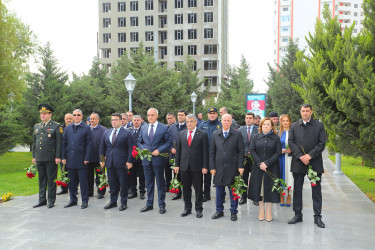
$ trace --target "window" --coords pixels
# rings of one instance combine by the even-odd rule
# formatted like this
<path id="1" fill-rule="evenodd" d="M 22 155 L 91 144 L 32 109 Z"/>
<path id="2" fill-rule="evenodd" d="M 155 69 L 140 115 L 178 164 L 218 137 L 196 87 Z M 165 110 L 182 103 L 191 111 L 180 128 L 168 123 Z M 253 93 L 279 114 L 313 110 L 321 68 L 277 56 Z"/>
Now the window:
<path id="1" fill-rule="evenodd" d="M 126 53 L 126 48 L 118 48 L 118 57 L 120 57 Z"/>
<path id="2" fill-rule="evenodd" d="M 213 6 L 213 0 L 204 0 L 204 6 Z"/>
<path id="3" fill-rule="evenodd" d="M 290 16 L 288 15 L 284 15 L 286 16 L 281 16 L 281 21 L 284 22 L 289 22 L 290 20 Z"/>
<path id="4" fill-rule="evenodd" d="M 196 55 L 197 53 L 197 46 L 195 45 L 189 45 L 188 48 L 188 55 Z"/>
<path id="5" fill-rule="evenodd" d="M 118 2 L 118 12 L 125 12 L 126 10 L 125 2 Z"/>
<path id="6" fill-rule="evenodd" d="M 126 33 L 124 32 L 120 32 L 122 33 L 118 33 L 118 42 L 126 42 Z"/>
<path id="7" fill-rule="evenodd" d="M 354 4 L 354 8 L 358 8 L 358 4 Z"/>
<path id="8" fill-rule="evenodd" d="M 148 26 L 152 26 L 153 24 L 153 16 L 145 16 L 145 25 Z"/>
<path id="9" fill-rule="evenodd" d="M 281 27 L 281 31 L 284 32 L 288 32 L 289 30 L 289 28 L 287 27 Z"/>
<path id="10" fill-rule="evenodd" d="M 163 43 L 161 44 L 165 43 L 166 39 L 167 41 L 167 31 L 163 31 L 161 32 L 160 33 L 160 43 Z"/>
<path id="11" fill-rule="evenodd" d="M 153 31 L 146 31 L 145 34 L 145 41 L 154 41 L 154 38 Z"/>
<path id="12" fill-rule="evenodd" d="M 160 66 L 163 67 L 164 67 L 168 64 L 165 62 L 160 62 Z"/>
<path id="13" fill-rule="evenodd" d="M 204 54 L 217 54 L 217 45 L 210 44 L 208 45 L 204 45 Z"/>
<path id="14" fill-rule="evenodd" d="M 282 42 L 288 42 L 288 38 L 284 38 L 283 37 Z"/>
<path id="15" fill-rule="evenodd" d="M 204 31 L 204 37 L 205 39 L 209 38 L 213 38 L 213 28 L 205 28 Z"/>
<path id="16" fill-rule="evenodd" d="M 197 23 L 197 14 L 195 13 L 189 13 L 188 16 L 188 23 Z"/>
<path id="17" fill-rule="evenodd" d="M 111 11 L 111 3 L 103 3 L 103 13 L 106 13 Z"/>
<path id="18" fill-rule="evenodd" d="M 167 10 L 167 1 L 164 1 L 160 2 L 160 12 L 166 12 Z"/>
<path id="19" fill-rule="evenodd" d="M 153 0 L 145 0 L 145 10 L 153 10 Z"/>
<path id="20" fill-rule="evenodd" d="M 130 17 L 130 22 L 131 22 L 130 26 L 138 26 L 138 17 Z"/>
<path id="21" fill-rule="evenodd" d="M 286 8 L 283 8 L 283 11 L 288 11 L 289 10 L 287 6 Z"/>
<path id="22" fill-rule="evenodd" d="M 197 39 L 197 30 L 195 29 L 188 29 L 188 39 Z"/>
<path id="23" fill-rule="evenodd" d="M 175 8 L 183 8 L 183 0 L 175 0 Z"/>
<path id="24" fill-rule="evenodd" d="M 183 14 L 175 14 L 175 24 L 183 24 Z"/>
<path id="25" fill-rule="evenodd" d="M 197 63 L 195 60 L 192 66 L 192 70 L 194 71 L 197 71 Z"/>
<path id="26" fill-rule="evenodd" d="M 204 61 L 204 70 L 217 70 L 217 62 L 216 60 L 212 61 L 214 60 L 210 60 L 208 61 Z"/>
<path id="27" fill-rule="evenodd" d="M 182 61 L 175 61 L 175 70 L 179 72 L 181 70 L 183 63 Z"/>
<path id="28" fill-rule="evenodd" d="M 145 52 L 148 53 L 152 53 L 153 51 L 153 47 L 145 47 Z"/>
<path id="29" fill-rule="evenodd" d="M 126 27 L 126 18 L 124 17 L 119 17 L 118 20 L 118 27 Z"/>
<path id="30" fill-rule="evenodd" d="M 164 58 L 167 54 L 167 47 L 161 47 L 159 48 L 160 54 L 160 59 L 164 59 Z"/>
<path id="31" fill-rule="evenodd" d="M 207 77 L 204 77 L 204 86 L 217 86 L 217 77 L 215 76 L 211 76 Z"/>
<path id="32" fill-rule="evenodd" d="M 110 28 L 111 22 L 111 18 L 103 18 L 103 28 Z"/>
<path id="33" fill-rule="evenodd" d="M 160 28 L 164 28 L 166 26 L 167 22 L 167 16 L 160 16 Z"/>
<path id="34" fill-rule="evenodd" d="M 132 53 L 137 53 L 138 51 L 138 47 L 131 47 L 130 49 Z"/>
<path id="35" fill-rule="evenodd" d="M 175 56 L 182 56 L 183 54 L 183 46 L 175 46 Z"/>
<path id="36" fill-rule="evenodd" d="M 188 7 L 197 7 L 197 0 L 188 0 Z"/>
<path id="37" fill-rule="evenodd" d="M 358 13 L 356 12 L 354 12 L 354 16 L 358 16 Z"/>
<path id="38" fill-rule="evenodd" d="M 103 43 L 110 43 L 111 37 L 111 33 L 103 33 Z"/>
<path id="39" fill-rule="evenodd" d="M 183 30 L 175 30 L 175 40 L 183 40 Z"/>
<path id="40" fill-rule="evenodd" d="M 130 11 L 138 11 L 138 1 L 130 1 Z"/>
<path id="41" fill-rule="evenodd" d="M 102 58 L 109 58 L 111 54 L 111 49 L 110 48 L 106 48 L 101 50 L 102 52 Z"/>
<path id="42" fill-rule="evenodd" d="M 138 42 L 138 32 L 130 32 L 130 41 L 133 42 Z"/>
<path id="43" fill-rule="evenodd" d="M 205 23 L 209 22 L 213 22 L 213 12 L 205 12 L 204 15 L 204 21 Z"/>

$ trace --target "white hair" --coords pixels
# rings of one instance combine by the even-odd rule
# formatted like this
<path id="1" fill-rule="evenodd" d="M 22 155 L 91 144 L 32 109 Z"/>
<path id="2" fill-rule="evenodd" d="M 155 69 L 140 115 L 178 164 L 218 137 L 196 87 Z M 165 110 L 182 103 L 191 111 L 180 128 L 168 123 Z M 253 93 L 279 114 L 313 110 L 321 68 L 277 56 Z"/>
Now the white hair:
<path id="1" fill-rule="evenodd" d="M 158 116 L 158 110 L 155 108 L 151 108 L 147 111 L 147 115 L 151 110 L 154 110 Z"/>

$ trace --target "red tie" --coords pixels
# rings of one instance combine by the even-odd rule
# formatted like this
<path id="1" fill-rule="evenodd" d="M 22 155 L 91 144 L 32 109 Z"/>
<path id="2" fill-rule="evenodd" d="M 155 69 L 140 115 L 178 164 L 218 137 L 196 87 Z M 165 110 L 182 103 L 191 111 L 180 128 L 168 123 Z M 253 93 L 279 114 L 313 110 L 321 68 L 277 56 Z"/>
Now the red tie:
<path id="1" fill-rule="evenodd" d="M 190 147 L 191 146 L 192 138 L 192 132 L 194 131 L 189 131 L 188 142 L 188 146 Z"/>

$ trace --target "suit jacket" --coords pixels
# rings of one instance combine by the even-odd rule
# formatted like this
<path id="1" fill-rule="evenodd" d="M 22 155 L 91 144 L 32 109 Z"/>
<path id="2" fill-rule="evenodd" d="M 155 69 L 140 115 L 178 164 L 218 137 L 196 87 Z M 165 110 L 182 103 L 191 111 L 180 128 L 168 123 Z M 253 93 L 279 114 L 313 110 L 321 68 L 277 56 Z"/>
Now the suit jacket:
<path id="1" fill-rule="evenodd" d="M 158 149 L 160 153 L 168 153 L 172 145 L 172 141 L 169 134 L 168 130 L 168 126 L 165 125 L 158 122 L 152 143 L 151 144 L 148 134 L 149 123 L 141 128 L 141 132 L 138 138 L 137 146 L 141 149 L 147 149 L 151 152 Z M 150 163 L 146 158 L 142 162 L 143 166 L 147 166 L 151 164 L 157 166 L 164 166 L 168 158 L 160 156 L 155 157 L 153 156 Z"/>
<path id="2" fill-rule="evenodd" d="M 118 133 L 114 144 L 111 143 L 109 137 L 113 129 L 107 129 L 104 133 L 101 142 L 100 147 L 100 151 L 99 149 L 100 155 L 106 156 L 105 166 L 109 168 L 113 167 L 116 168 L 121 168 L 126 167 L 126 162 L 133 163 L 132 150 L 133 144 L 133 140 L 130 131 L 121 127 Z"/>
<path id="3" fill-rule="evenodd" d="M 216 174 L 214 177 L 213 183 L 218 186 L 226 186 L 234 184 L 234 178 L 237 173 L 239 168 L 244 168 L 243 163 L 244 159 L 243 148 L 243 140 L 240 132 L 231 128 L 226 138 L 224 138 L 223 131 L 222 129 L 214 132 L 212 136 L 212 141 L 210 146 L 209 167 L 210 170 L 216 169 Z"/>
<path id="4" fill-rule="evenodd" d="M 61 150 L 63 130 L 60 124 L 50 120 L 43 130 L 41 125 L 43 124 L 39 123 L 34 126 L 34 131 L 32 151 L 33 158 L 36 158 L 36 161 L 55 161 L 55 158 L 61 158 Z"/>
<path id="5" fill-rule="evenodd" d="M 189 148 L 187 138 L 188 134 L 188 130 L 183 130 L 179 135 L 177 141 L 177 145 L 175 162 L 175 166 L 180 167 L 182 171 L 187 171 L 189 166 L 189 170 L 194 171 L 202 171 L 202 168 L 208 169 L 208 160 L 209 156 L 208 149 L 208 140 L 207 133 L 197 128 Z"/>
<path id="6" fill-rule="evenodd" d="M 326 135 L 324 125 L 320 122 L 311 118 L 305 127 L 302 119 L 292 124 L 288 136 L 288 144 L 292 152 L 291 172 L 296 173 L 307 173 L 308 168 L 299 158 L 305 154 L 309 154 L 312 158 L 310 161 L 310 165 L 312 166 L 313 170 L 319 173 L 324 173 L 323 164 L 322 153 L 325 147 L 326 139 Z"/>
<path id="7" fill-rule="evenodd" d="M 134 145 L 136 145 L 137 144 L 140 133 L 141 133 L 142 123 L 141 126 L 138 128 L 136 134 L 135 131 L 134 127 L 129 128 L 129 130 L 132 136 L 133 144 Z M 142 162 L 140 158 L 138 159 L 133 158 L 133 162 L 141 163 Z"/>
<path id="8" fill-rule="evenodd" d="M 92 151 L 90 162 L 100 162 L 100 159 L 99 150 L 103 134 L 104 134 L 104 132 L 107 128 L 99 124 L 94 128 L 92 128 L 90 127 L 93 134 Z"/>
<path id="9" fill-rule="evenodd" d="M 84 161 L 90 161 L 91 155 L 92 145 L 92 139 L 93 135 L 91 130 L 89 126 L 82 121 L 79 125 L 72 124 L 66 127 L 63 135 L 62 154 L 62 159 L 67 159 L 66 168 L 72 168 L 76 169 L 80 168 L 84 168 Z"/>
<path id="10" fill-rule="evenodd" d="M 244 144 L 244 154 L 248 154 L 250 151 L 250 144 L 251 140 L 249 141 L 248 142 L 247 130 L 247 126 L 242 126 L 239 130 L 242 136 Z M 254 124 L 253 127 L 252 131 L 250 136 L 251 138 L 252 139 L 254 135 L 258 134 L 259 130 L 259 128 L 258 126 Z"/>

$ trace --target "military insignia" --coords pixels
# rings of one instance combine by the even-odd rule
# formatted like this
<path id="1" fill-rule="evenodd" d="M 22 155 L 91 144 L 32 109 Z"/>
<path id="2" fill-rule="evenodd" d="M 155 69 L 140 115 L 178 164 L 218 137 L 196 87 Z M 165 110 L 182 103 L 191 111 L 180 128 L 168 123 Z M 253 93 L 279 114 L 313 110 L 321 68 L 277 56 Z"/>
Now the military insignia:
<path id="1" fill-rule="evenodd" d="M 35 129 L 35 134 L 39 133 L 38 132 L 38 129 Z"/>
<path id="2" fill-rule="evenodd" d="M 61 133 L 63 133 L 63 130 L 61 126 L 59 129 L 60 134 Z"/>
<path id="3" fill-rule="evenodd" d="M 48 137 L 51 138 L 51 134 L 48 134 Z"/>
<path id="4" fill-rule="evenodd" d="M 222 127 L 219 125 L 217 125 L 216 128 L 219 129 Z"/>

